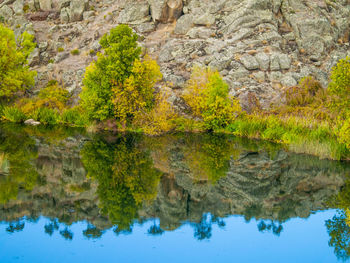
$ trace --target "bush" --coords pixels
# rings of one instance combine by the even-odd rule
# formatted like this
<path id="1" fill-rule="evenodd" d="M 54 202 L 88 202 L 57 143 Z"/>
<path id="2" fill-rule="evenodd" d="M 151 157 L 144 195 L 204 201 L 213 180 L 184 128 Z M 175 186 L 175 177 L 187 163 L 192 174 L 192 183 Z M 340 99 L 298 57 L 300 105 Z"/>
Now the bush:
<path id="1" fill-rule="evenodd" d="M 176 121 L 177 116 L 176 112 L 168 101 L 168 94 L 164 93 L 157 94 L 155 106 L 149 113 L 142 113 L 137 115 L 134 123 L 138 127 L 142 127 L 144 132 L 150 135 L 157 135 L 174 130 L 176 126 L 175 119 Z"/>
<path id="2" fill-rule="evenodd" d="M 17 106 L 20 107 L 23 112 L 28 115 L 33 115 L 35 111 L 41 108 L 46 108 L 55 110 L 61 113 L 65 109 L 69 98 L 69 92 L 63 88 L 58 85 L 56 81 L 50 81 L 47 87 L 40 90 L 37 97 L 33 98 L 22 98 L 17 102 Z"/>
<path id="3" fill-rule="evenodd" d="M 319 93 L 323 91 L 323 89 L 321 83 L 313 78 L 312 76 L 310 76 L 302 78 L 298 86 L 294 87 L 292 87 L 286 90 L 286 96 L 287 104 L 293 106 L 304 106 L 308 104 L 310 104 L 315 101 L 315 96 Z"/>
<path id="4" fill-rule="evenodd" d="M 28 57 L 35 47 L 34 38 L 35 37 L 25 32 L 16 41 L 14 32 L 10 29 L 1 24 L 0 25 L 0 52 L 1 56 L 0 63 L 0 97 L 10 98 L 16 93 L 20 91 L 24 91 L 34 85 L 34 78 L 37 72 L 29 70 L 28 61 Z"/>
<path id="5" fill-rule="evenodd" d="M 55 109 L 61 111 L 65 108 L 70 96 L 69 92 L 65 89 L 63 87 L 59 86 L 57 82 L 49 82 L 49 85 L 45 88 L 40 90 L 37 101 L 36 102 L 37 106 L 42 107 L 47 107 L 51 109 Z"/>
<path id="6" fill-rule="evenodd" d="M 129 78 L 132 73 L 134 62 L 140 57 L 141 49 L 137 43 L 138 35 L 132 32 L 132 29 L 125 25 L 120 25 L 111 30 L 109 34 L 105 34 L 100 41 L 101 46 L 104 51 L 104 54 L 98 53 L 98 59 L 87 68 L 83 82 L 83 90 L 80 96 L 81 98 L 81 104 L 90 119 L 104 120 L 115 116 L 114 106 L 112 101 L 113 95 L 112 89 L 119 85 L 123 85 L 125 80 Z"/>
<path id="7" fill-rule="evenodd" d="M 210 69 L 203 69 L 195 67 L 185 90 L 183 97 L 186 103 L 191 107 L 192 113 L 195 117 L 202 118 L 208 130 L 215 130 L 224 128 L 234 121 L 237 115 L 242 110 L 237 99 L 229 97 L 229 88 L 228 86 L 221 77 L 218 72 L 211 71 Z"/>
<path id="8" fill-rule="evenodd" d="M 81 52 L 77 49 L 73 49 L 75 50 L 71 50 L 71 54 L 74 55 L 79 55 L 80 53 Z"/>
<path id="9" fill-rule="evenodd" d="M 26 115 L 18 108 L 14 106 L 3 107 L 3 118 L 8 121 L 17 123 L 21 123 L 21 122 L 25 121 L 26 117 Z"/>

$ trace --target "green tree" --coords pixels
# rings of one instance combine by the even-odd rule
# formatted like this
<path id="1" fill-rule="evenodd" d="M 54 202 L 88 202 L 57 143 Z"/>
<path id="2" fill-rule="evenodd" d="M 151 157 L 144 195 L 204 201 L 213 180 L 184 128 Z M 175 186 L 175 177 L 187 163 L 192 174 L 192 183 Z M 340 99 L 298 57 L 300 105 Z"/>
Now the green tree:
<path id="1" fill-rule="evenodd" d="M 132 29 L 126 25 L 119 25 L 101 38 L 100 43 L 104 53 L 98 53 L 98 59 L 87 68 L 83 82 L 84 86 L 81 95 L 81 104 L 88 115 L 90 119 L 103 120 L 116 117 L 120 121 L 125 124 L 127 120 L 131 120 L 138 111 L 145 111 L 152 108 L 153 95 L 154 91 L 154 84 L 162 78 L 158 65 L 146 55 L 144 61 L 140 61 L 141 49 L 137 44 L 138 35 L 132 31 Z"/>
<path id="2" fill-rule="evenodd" d="M 33 41 L 35 37 L 25 32 L 16 41 L 14 32 L 0 23 L 0 99 L 10 98 L 17 92 L 24 91 L 34 85 L 35 81 L 34 80 L 37 72 L 29 70 L 28 62 L 28 58 L 36 45 Z"/>

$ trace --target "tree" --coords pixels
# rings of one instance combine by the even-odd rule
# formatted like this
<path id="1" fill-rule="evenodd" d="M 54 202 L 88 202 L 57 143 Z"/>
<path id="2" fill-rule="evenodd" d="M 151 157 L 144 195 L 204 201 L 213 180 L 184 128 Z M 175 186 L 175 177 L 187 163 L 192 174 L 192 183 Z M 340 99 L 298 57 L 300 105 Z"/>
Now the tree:
<path id="1" fill-rule="evenodd" d="M 35 81 L 34 80 L 37 72 L 29 70 L 28 62 L 28 58 L 36 45 L 33 41 L 35 37 L 25 32 L 16 41 L 14 32 L 0 23 L 0 99 L 11 98 L 16 93 L 20 91 L 24 91 L 34 85 Z"/>
<path id="2" fill-rule="evenodd" d="M 140 61 L 141 49 L 137 43 L 138 35 L 132 31 L 132 29 L 126 25 L 120 25 L 111 30 L 109 34 L 105 34 L 100 41 L 100 43 L 104 52 L 98 54 L 98 59 L 87 68 L 83 82 L 84 86 L 81 95 L 81 103 L 90 119 L 104 120 L 110 118 L 117 117 L 117 119 L 124 121 L 128 118 L 132 118 L 134 111 L 142 110 L 151 106 L 151 101 L 153 98 L 153 85 L 161 78 L 161 74 L 155 61 L 151 60 L 147 57 L 144 61 Z"/>

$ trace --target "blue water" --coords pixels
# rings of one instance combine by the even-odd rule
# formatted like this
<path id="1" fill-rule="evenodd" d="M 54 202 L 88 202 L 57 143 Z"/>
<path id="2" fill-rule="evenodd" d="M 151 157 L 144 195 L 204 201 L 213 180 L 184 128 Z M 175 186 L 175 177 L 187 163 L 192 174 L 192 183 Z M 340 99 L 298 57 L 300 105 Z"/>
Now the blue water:
<path id="1" fill-rule="evenodd" d="M 44 233 L 44 226 L 49 220 L 41 217 L 37 223 L 26 222 L 23 232 L 7 233 L 5 224 L 0 224 L 0 262 L 44 262 L 153 262 L 248 262 L 286 262 L 314 262 L 323 263 L 338 262 L 332 248 L 328 246 L 329 237 L 325 225 L 325 221 L 333 217 L 335 210 L 329 210 L 313 214 L 307 219 L 294 218 L 284 223 L 282 233 L 278 236 L 270 232 L 259 232 L 257 228 L 257 220 L 246 222 L 242 216 L 231 216 L 224 219 L 226 225 L 222 228 L 213 226 L 211 239 L 199 240 L 193 237 L 193 230 L 188 223 L 173 231 L 165 231 L 161 236 L 150 236 L 147 231 L 153 223 L 153 219 L 141 225 L 135 223 L 132 234 L 123 234 L 116 236 L 112 229 L 108 230 L 98 239 L 88 239 L 81 234 L 88 223 L 84 222 L 73 223 L 69 228 L 74 235 L 72 240 L 66 240 L 57 231 L 51 236 Z"/>

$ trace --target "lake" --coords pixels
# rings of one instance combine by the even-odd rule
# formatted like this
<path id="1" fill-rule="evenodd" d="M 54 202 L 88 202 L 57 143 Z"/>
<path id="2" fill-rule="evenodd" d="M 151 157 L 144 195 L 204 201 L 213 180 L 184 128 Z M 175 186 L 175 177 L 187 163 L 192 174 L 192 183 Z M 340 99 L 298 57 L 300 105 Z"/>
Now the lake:
<path id="1" fill-rule="evenodd" d="M 229 262 L 339 262 L 350 261 L 350 195 L 350 163 L 321 160 L 317 157 L 290 153 L 281 146 L 267 142 L 244 139 L 224 134 L 174 134 L 157 137 L 148 137 L 137 133 L 113 134 L 107 132 L 92 134 L 80 129 L 57 127 L 52 128 L 24 126 L 0 123 L 0 262 Z"/>

